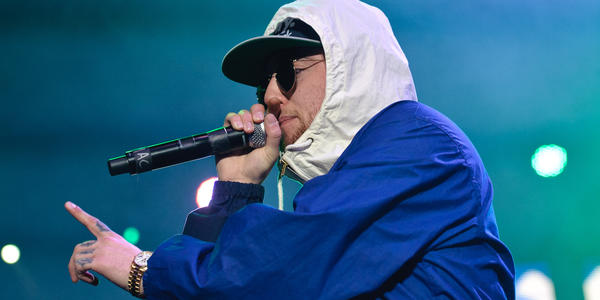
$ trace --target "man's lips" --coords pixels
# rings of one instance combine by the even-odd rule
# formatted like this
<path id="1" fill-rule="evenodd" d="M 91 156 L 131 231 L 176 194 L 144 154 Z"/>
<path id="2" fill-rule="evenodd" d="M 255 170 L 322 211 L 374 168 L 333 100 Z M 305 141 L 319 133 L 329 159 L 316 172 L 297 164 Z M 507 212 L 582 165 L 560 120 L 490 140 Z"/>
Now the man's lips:
<path id="1" fill-rule="evenodd" d="M 288 121 L 289 121 L 296 118 L 295 116 L 280 116 L 278 119 L 280 126 L 287 122 Z"/>

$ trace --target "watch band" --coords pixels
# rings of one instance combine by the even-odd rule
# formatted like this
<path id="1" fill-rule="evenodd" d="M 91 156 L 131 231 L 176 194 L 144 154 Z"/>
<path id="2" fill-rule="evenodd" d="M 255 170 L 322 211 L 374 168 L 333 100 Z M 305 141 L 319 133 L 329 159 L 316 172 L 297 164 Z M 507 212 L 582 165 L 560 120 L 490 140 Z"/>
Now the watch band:
<path id="1" fill-rule="evenodd" d="M 143 251 L 134 257 L 134 260 L 132 261 L 128 281 L 128 289 L 131 294 L 136 297 L 141 298 L 145 298 L 145 295 L 141 293 L 141 283 L 143 275 L 148 268 L 146 263 L 152 252 L 147 251 Z M 139 263 L 135 261 L 139 261 L 140 265 Z"/>

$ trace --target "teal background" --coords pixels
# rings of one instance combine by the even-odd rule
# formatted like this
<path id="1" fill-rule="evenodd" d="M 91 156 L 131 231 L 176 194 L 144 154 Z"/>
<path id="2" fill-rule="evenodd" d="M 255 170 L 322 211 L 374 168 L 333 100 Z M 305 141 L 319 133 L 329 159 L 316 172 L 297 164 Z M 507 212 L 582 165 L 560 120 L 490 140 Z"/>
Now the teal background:
<path id="1" fill-rule="evenodd" d="M 254 104 L 254 90 L 227 80 L 219 70 L 224 53 L 240 41 L 260 34 L 282 1 L 209 2 L 205 1 L 81 1 L 67 0 L 29 1 L 1 0 L 0 5 L 0 152 L 2 159 L 0 166 L 0 246 L 10 242 L 21 247 L 21 260 L 15 265 L 0 264 L 0 299 L 130 299 L 129 295 L 102 278 L 99 287 L 71 283 L 66 267 L 74 245 L 93 237 L 62 208 L 66 200 L 75 202 L 120 233 L 130 225 L 140 229 L 139 248 L 154 249 L 162 241 L 182 230 L 186 214 L 194 208 L 196 188 L 203 180 L 215 174 L 213 159 L 205 159 L 136 176 L 108 176 L 106 160 L 133 148 L 212 129 L 221 125 L 225 114 Z M 583 299 L 582 282 L 593 266 L 600 264 L 599 194 L 600 144 L 600 2 L 591 0 L 557 1 L 382 0 L 368 2 L 384 10 L 410 63 L 420 101 L 448 115 L 469 135 L 484 161 L 495 186 L 494 204 L 501 237 L 511 250 L 518 265 L 542 265 L 554 282 L 558 299 Z M 530 167 L 530 157 L 538 146 L 554 142 L 568 150 L 568 164 L 563 174 L 555 178 L 540 178 Z M 275 173 L 267 179 L 265 203 L 277 206 Z M 287 179 L 284 183 L 288 210 L 299 185 Z"/>

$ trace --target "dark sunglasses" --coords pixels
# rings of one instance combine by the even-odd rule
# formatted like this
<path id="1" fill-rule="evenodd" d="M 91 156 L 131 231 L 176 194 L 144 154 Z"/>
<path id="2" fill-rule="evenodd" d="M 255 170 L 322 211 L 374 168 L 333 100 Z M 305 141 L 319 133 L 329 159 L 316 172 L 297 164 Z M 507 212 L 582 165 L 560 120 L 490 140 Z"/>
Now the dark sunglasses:
<path id="1" fill-rule="evenodd" d="M 268 66 L 266 74 L 259 84 L 256 93 L 258 102 L 264 105 L 264 98 L 267 87 L 273 76 L 275 76 L 278 87 L 283 95 L 289 99 L 294 92 L 296 87 L 296 76 L 301 72 L 325 60 L 292 59 L 294 60 L 283 60 L 278 63 Z M 302 68 L 296 68 L 293 63 L 297 61 L 310 61 L 314 63 Z"/>

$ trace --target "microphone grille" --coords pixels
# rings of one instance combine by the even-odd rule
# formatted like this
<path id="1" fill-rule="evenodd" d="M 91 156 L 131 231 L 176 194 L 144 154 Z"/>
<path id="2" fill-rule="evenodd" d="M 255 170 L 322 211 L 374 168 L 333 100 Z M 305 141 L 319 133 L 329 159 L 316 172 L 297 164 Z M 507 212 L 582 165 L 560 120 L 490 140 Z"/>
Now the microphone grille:
<path id="1" fill-rule="evenodd" d="M 261 124 L 255 124 L 254 132 L 249 135 L 249 146 L 252 148 L 260 148 L 265 146 L 266 142 L 266 134 L 264 130 L 264 126 L 262 122 Z"/>

